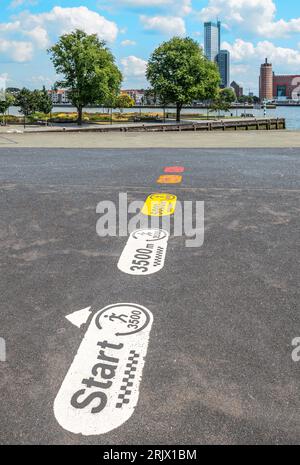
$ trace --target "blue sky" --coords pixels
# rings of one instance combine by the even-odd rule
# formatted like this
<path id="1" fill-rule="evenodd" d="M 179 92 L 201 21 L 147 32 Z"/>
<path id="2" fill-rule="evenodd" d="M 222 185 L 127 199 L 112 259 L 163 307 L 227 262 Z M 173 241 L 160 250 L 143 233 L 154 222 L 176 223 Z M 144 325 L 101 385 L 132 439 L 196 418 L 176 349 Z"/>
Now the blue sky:
<path id="1" fill-rule="evenodd" d="M 97 33 L 101 38 L 105 39 L 115 55 L 124 76 L 123 88 L 147 87 L 145 76 L 146 61 L 154 48 L 161 42 L 175 35 L 189 36 L 203 44 L 203 21 L 219 18 L 222 22 L 222 47 L 231 51 L 231 78 L 243 85 L 246 91 L 251 90 L 257 94 L 259 66 L 266 56 L 272 62 L 276 73 L 300 74 L 300 4 L 294 0 L 84 0 L 67 0 L 58 2 L 54 0 L 1 0 L 0 21 L 0 77 L 6 77 L 8 86 L 26 86 L 32 88 L 52 85 L 56 77 L 46 50 L 61 34 L 80 27 L 90 33 Z"/>

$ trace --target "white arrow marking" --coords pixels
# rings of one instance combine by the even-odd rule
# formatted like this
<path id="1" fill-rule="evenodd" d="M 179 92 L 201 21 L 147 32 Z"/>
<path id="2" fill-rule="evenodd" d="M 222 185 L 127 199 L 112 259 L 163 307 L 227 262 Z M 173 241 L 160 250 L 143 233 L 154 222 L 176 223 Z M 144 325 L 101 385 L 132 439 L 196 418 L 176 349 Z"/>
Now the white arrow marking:
<path id="1" fill-rule="evenodd" d="M 82 310 L 76 311 L 73 313 L 66 316 L 66 319 L 72 323 L 74 325 L 79 328 L 83 325 L 86 324 L 90 316 L 91 312 L 91 307 L 88 307 Z"/>

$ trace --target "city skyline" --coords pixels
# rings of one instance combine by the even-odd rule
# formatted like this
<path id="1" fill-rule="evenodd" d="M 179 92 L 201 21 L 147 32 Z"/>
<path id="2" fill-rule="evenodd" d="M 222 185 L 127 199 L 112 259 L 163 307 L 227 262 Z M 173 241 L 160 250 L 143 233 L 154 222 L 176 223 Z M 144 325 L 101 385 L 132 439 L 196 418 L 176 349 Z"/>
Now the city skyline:
<path id="1" fill-rule="evenodd" d="M 231 0 L 207 0 L 201 3 L 190 0 L 143 0 L 85 1 L 66 1 L 60 3 L 50 0 L 4 0 L 0 16 L 0 77 L 8 77 L 7 86 L 26 86 L 30 88 L 52 85 L 56 77 L 46 50 L 61 34 L 77 27 L 82 27 L 88 33 L 96 33 L 108 43 L 124 76 L 123 88 L 135 88 L 148 87 L 144 75 L 147 59 L 156 46 L 174 35 L 190 36 L 204 46 L 203 22 L 220 20 L 222 24 L 222 39 L 220 47 L 229 51 L 231 58 L 231 73 L 230 80 L 234 80 L 244 87 L 245 94 L 250 90 L 258 95 L 258 78 L 260 65 L 267 56 L 278 74 L 300 74 L 300 15 L 295 14 L 292 1 L 270 0 L 236 1 L 233 9 Z"/>

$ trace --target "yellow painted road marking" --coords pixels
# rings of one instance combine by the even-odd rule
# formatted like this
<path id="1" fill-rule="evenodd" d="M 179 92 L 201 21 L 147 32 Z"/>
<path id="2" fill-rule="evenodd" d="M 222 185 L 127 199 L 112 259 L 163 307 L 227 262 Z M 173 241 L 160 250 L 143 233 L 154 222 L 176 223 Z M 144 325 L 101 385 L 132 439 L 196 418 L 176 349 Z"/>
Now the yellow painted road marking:
<path id="1" fill-rule="evenodd" d="M 163 175 L 158 178 L 157 183 L 162 184 L 177 184 L 182 182 L 182 176 L 176 175 Z"/>
<path id="2" fill-rule="evenodd" d="M 175 195 L 163 193 L 157 193 L 155 194 L 151 194 L 147 199 L 143 207 L 142 212 L 144 215 L 160 217 L 165 216 L 172 215 L 175 211 L 177 199 Z"/>

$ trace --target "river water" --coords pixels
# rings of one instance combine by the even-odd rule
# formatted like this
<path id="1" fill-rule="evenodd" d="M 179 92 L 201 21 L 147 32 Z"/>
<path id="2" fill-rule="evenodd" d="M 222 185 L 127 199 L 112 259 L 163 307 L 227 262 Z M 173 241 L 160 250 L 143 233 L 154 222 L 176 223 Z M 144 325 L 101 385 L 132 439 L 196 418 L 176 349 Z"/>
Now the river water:
<path id="1" fill-rule="evenodd" d="M 278 107 L 275 109 L 267 109 L 267 117 L 275 117 L 273 118 L 281 117 L 286 119 L 287 129 L 292 130 L 300 130 L 300 107 Z M 238 116 L 243 113 L 247 113 L 252 114 L 257 117 L 264 117 L 263 109 L 241 109 L 235 110 L 235 109 L 231 111 L 234 116 Z M 181 114 L 185 115 L 199 113 L 206 114 L 206 109 L 202 109 L 183 109 Z M 73 107 L 64 106 L 60 107 L 54 107 L 53 112 L 74 112 L 77 110 Z M 143 107 L 141 111 L 155 113 L 157 110 L 158 114 L 164 110 L 157 108 L 151 108 Z M 90 108 L 90 107 L 85 110 L 91 113 L 102 112 L 102 108 Z M 19 115 L 17 107 L 11 107 L 9 113 L 12 115 Z M 139 109 L 125 109 L 124 112 L 139 112 Z M 168 112 L 174 113 L 176 109 L 169 109 Z M 210 115 L 214 115 L 211 112 Z"/>

